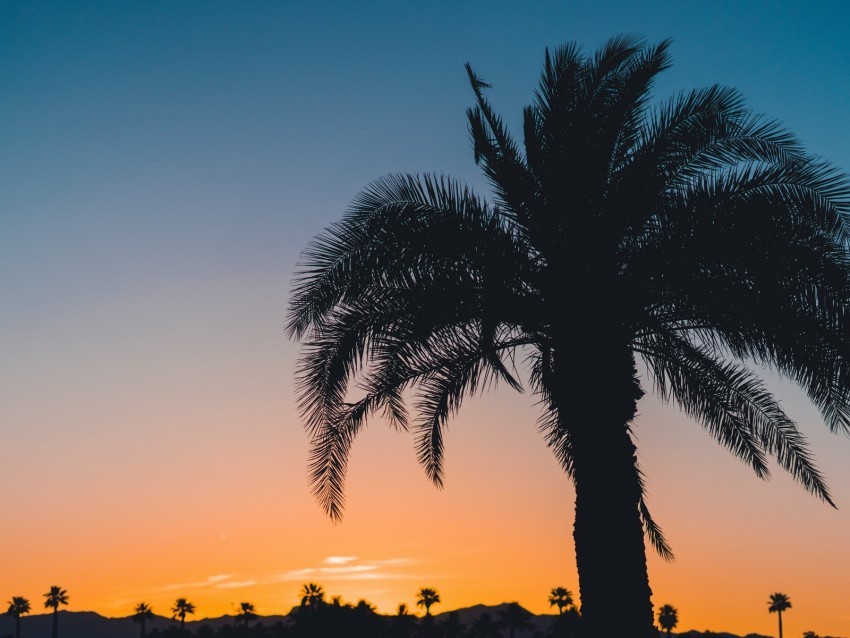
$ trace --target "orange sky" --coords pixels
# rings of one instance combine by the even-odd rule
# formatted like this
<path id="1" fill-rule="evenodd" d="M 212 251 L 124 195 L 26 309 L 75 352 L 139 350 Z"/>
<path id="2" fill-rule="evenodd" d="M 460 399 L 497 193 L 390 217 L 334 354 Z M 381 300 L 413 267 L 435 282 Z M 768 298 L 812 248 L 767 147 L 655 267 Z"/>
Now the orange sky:
<path id="1" fill-rule="evenodd" d="M 301 249 L 342 211 L 361 186 L 391 171 L 445 171 L 487 191 L 472 157 L 463 111 L 472 101 L 462 64 L 468 61 L 494 86 L 492 98 L 510 126 L 520 128 L 521 107 L 530 102 L 545 47 L 576 39 L 592 49 L 616 32 L 642 32 L 651 43 L 672 36 L 674 66 L 659 79 L 658 97 L 717 82 L 739 88 L 756 111 L 777 117 L 800 136 L 810 150 L 850 170 L 846 133 L 849 107 L 850 6 L 846 3 L 718 2 L 670 4 L 663 2 L 474 3 L 256 3 L 247 11 L 241 3 L 0 3 L 0 141 L 0 460 L 4 513 L 0 534 L 0 602 L 24 595 L 38 612 L 51 584 L 68 589 L 72 609 L 123 617 L 142 600 L 164 615 L 178 596 L 195 602 L 200 617 L 231 613 L 238 602 L 252 601 L 261 615 L 289 612 L 303 583 L 312 580 L 352 603 L 363 596 L 388 613 L 426 586 L 438 588 L 443 601 L 434 611 L 515 600 L 536 613 L 546 612 L 548 591 L 558 585 L 578 592 L 571 536 L 573 492 L 536 430 L 533 398 L 506 389 L 467 402 L 449 426 L 445 490 L 434 490 L 416 464 L 413 439 L 374 422 L 353 448 L 345 521 L 332 525 L 309 495 L 306 476 L 307 439 L 294 408 L 293 377 L 296 351 L 283 332 L 289 282 Z M 675 409 L 645 398 L 635 430 L 653 512 L 678 556 L 671 565 L 649 556 L 654 604 L 678 607 L 680 628 L 775 635 L 776 616 L 767 612 L 768 595 L 779 590 L 791 597 L 784 633 L 850 636 L 850 439 L 830 434 L 808 402 L 788 384 L 771 381 L 785 407 L 800 422 L 840 509 L 817 502 L 780 470 L 764 483 Z"/>

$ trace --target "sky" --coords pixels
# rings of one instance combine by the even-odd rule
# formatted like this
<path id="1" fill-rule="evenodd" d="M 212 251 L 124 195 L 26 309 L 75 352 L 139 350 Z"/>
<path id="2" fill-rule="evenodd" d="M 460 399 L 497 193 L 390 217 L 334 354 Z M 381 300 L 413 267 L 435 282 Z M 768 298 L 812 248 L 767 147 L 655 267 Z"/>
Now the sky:
<path id="1" fill-rule="evenodd" d="M 674 65 L 656 83 L 657 98 L 716 83 L 740 88 L 754 111 L 779 119 L 813 152 L 850 171 L 847 123 L 850 118 L 850 4 L 839 2 L 428 2 L 34 2 L 0 2 L 0 468 L 4 513 L 0 534 L 0 601 L 25 595 L 37 610 L 51 584 L 68 589 L 71 609 L 124 617 L 142 600 L 164 616 L 177 596 L 189 597 L 202 617 L 231 613 L 240 601 L 252 601 L 260 614 L 287 613 L 304 582 L 312 581 L 351 602 L 364 597 L 388 614 L 423 586 L 438 588 L 443 602 L 434 611 L 515 600 L 536 613 L 548 612 L 547 593 L 555 585 L 578 591 L 571 532 L 574 493 L 536 429 L 534 398 L 505 388 L 467 401 L 447 432 L 446 489 L 435 490 L 416 463 L 413 439 L 374 422 L 353 447 L 344 522 L 332 524 L 310 496 L 306 468 L 309 443 L 296 410 L 293 377 L 298 348 L 283 332 L 289 290 L 300 252 L 369 181 L 393 172 L 443 172 L 488 191 L 474 164 L 464 112 L 473 101 L 463 66 L 468 61 L 493 87 L 489 97 L 518 133 L 522 107 L 530 102 L 546 48 L 575 40 L 591 51 L 615 33 L 640 33 L 651 43 L 671 36 Z M 653 602 L 678 607 L 681 628 L 775 635 L 776 616 L 766 611 L 769 593 L 786 592 L 794 605 L 784 616 L 785 634 L 849 635 L 850 440 L 830 433 L 806 398 L 787 381 L 768 381 L 807 436 L 839 509 L 818 502 L 777 468 L 771 481 L 762 482 L 678 410 L 649 396 L 641 401 L 635 431 L 652 507 L 678 557 L 672 564 L 649 556 Z"/>

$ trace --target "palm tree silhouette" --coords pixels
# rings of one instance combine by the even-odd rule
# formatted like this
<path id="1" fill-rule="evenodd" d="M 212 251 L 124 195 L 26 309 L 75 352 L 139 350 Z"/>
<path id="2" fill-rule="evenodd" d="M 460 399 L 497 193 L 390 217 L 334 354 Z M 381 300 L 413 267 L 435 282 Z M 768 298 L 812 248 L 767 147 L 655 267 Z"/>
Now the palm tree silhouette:
<path id="1" fill-rule="evenodd" d="M 662 629 L 666 631 L 669 638 L 673 629 L 675 628 L 678 623 L 678 612 L 676 608 L 668 604 L 666 604 L 661 606 L 658 613 L 658 622 Z"/>
<path id="2" fill-rule="evenodd" d="M 782 612 L 792 607 L 789 597 L 782 593 L 778 593 L 778 592 L 770 595 L 768 603 L 770 614 L 775 612 L 778 614 L 779 634 L 779 638 L 783 638 Z"/>
<path id="3" fill-rule="evenodd" d="M 430 610 L 431 606 L 441 602 L 439 594 L 434 588 L 422 588 L 416 594 L 417 598 L 416 605 L 425 608 L 425 616 L 430 617 Z"/>
<path id="4" fill-rule="evenodd" d="M 9 604 L 7 615 L 15 618 L 15 638 L 21 638 L 21 618 L 24 614 L 28 614 L 31 610 L 30 603 L 25 597 L 13 597 Z"/>
<path id="5" fill-rule="evenodd" d="M 564 610 L 574 604 L 572 593 L 567 589 L 563 587 L 556 587 L 551 589 L 550 594 L 548 599 L 550 606 L 557 606 L 559 611 L 559 615 L 564 613 Z"/>
<path id="6" fill-rule="evenodd" d="M 304 607 L 315 608 L 325 603 L 324 597 L 325 593 L 323 589 L 320 585 L 313 583 L 307 583 L 303 585 L 300 593 L 301 597 L 301 606 Z"/>
<path id="7" fill-rule="evenodd" d="M 255 607 L 251 602 L 241 602 L 239 611 L 237 614 L 237 621 L 241 621 L 246 632 L 248 629 L 248 623 L 255 618 L 256 618 Z"/>
<path id="8" fill-rule="evenodd" d="M 527 361 L 528 383 L 543 407 L 540 428 L 576 489 L 574 536 L 584 631 L 590 636 L 652 637 L 655 632 L 643 534 L 665 558 L 671 550 L 648 510 L 631 427 L 644 387 L 636 361 L 640 359 L 658 396 L 676 404 L 764 479 L 770 455 L 812 494 L 833 503 L 800 432 L 746 361 L 773 368 L 804 388 L 832 430 L 850 432 L 850 325 L 848 252 L 850 195 L 847 179 L 828 163 L 807 154 L 795 137 L 776 123 L 751 113 L 736 90 L 717 86 L 681 94 L 654 108 L 648 107 L 654 76 L 670 66 L 669 41 L 650 47 L 633 36 L 619 36 L 588 56 L 575 43 L 547 52 L 534 103 L 524 110 L 524 146 L 517 144 L 484 95 L 489 85 L 467 67 L 477 106 L 467 110 L 475 157 L 494 189 L 492 204 L 448 176 L 384 176 L 357 195 L 342 219 L 315 238 L 302 255 L 290 300 L 287 331 L 304 345 L 296 374 L 302 418 L 313 439 L 309 471 L 314 493 L 331 518 L 341 518 L 347 461 L 353 440 L 372 414 L 385 415 L 391 425 L 404 429 L 412 425 L 402 397 L 418 390 L 416 431 L 418 458 L 433 483 L 443 484 L 443 430 L 465 397 L 500 381 L 520 390 L 516 359 Z M 358 400 L 348 400 L 352 386 L 363 388 Z"/>
<path id="9" fill-rule="evenodd" d="M 141 638 L 145 638 L 146 632 L 146 621 L 153 618 L 153 613 L 151 607 L 145 602 L 141 602 L 134 607 L 133 622 L 140 624 L 140 634 Z"/>
<path id="10" fill-rule="evenodd" d="M 58 586 L 51 586 L 49 592 L 43 595 L 45 596 L 44 608 L 53 608 L 52 629 L 52 638 L 57 638 L 58 634 L 58 610 L 60 605 L 67 605 L 69 599 L 67 591 Z"/>
<path id="11" fill-rule="evenodd" d="M 185 632 L 185 621 L 186 615 L 193 615 L 196 610 L 195 605 L 186 599 L 181 597 L 176 600 L 171 610 L 173 619 L 180 619 L 180 629 L 181 633 Z"/>
<path id="12" fill-rule="evenodd" d="M 465 629 L 465 625 L 460 619 L 459 613 L 456 611 L 450 611 L 439 624 L 440 631 L 443 638 L 459 638 L 464 635 Z"/>

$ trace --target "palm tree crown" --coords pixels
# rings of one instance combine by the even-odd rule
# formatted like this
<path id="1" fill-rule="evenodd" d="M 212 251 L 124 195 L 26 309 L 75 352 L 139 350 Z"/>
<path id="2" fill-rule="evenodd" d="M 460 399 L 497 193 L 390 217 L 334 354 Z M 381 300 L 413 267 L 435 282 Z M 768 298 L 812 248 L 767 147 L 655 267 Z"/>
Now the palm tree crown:
<path id="1" fill-rule="evenodd" d="M 237 619 L 243 622 L 246 629 L 248 627 L 248 623 L 256 617 L 255 606 L 249 602 L 241 602 L 237 615 Z"/>
<path id="2" fill-rule="evenodd" d="M 301 597 L 301 607 L 316 607 L 325 603 L 325 593 L 323 589 L 320 585 L 313 583 L 307 583 L 303 585 L 300 593 Z"/>
<path id="3" fill-rule="evenodd" d="M 439 594 L 434 588 L 421 588 L 417 593 L 417 598 L 416 605 L 425 608 L 426 616 L 430 616 L 430 610 L 431 606 L 441 602 Z"/>
<path id="4" fill-rule="evenodd" d="M 848 258 L 850 195 L 847 179 L 831 165 L 807 154 L 794 136 L 774 122 L 752 114 L 736 90 L 716 86 L 681 94 L 654 107 L 649 102 L 654 77 L 670 66 L 668 40 L 651 47 L 634 37 L 621 35 L 588 56 L 575 43 L 547 52 L 535 101 L 523 111 L 524 145 L 517 144 L 486 97 L 488 84 L 467 67 L 476 105 L 467 112 L 475 157 L 493 188 L 492 204 L 449 177 L 397 175 L 374 181 L 355 198 L 342 220 L 315 238 L 304 252 L 290 302 L 288 333 L 304 342 L 297 373 L 301 412 L 313 442 L 309 469 L 315 495 L 332 518 L 341 517 L 345 473 L 352 442 L 371 415 L 380 414 L 398 429 L 412 425 L 403 398 L 409 390 L 417 391 L 415 429 L 419 459 L 433 483 L 443 484 L 443 430 L 465 397 L 500 382 L 520 390 L 524 375 L 543 408 L 539 427 L 576 489 L 574 537 L 584 626 L 589 636 L 653 636 L 653 620 L 643 535 L 668 559 L 671 551 L 648 509 L 631 429 L 644 388 L 637 360 L 658 396 L 675 403 L 764 479 L 770 456 L 815 496 L 833 503 L 800 432 L 749 365 L 771 368 L 803 387 L 832 430 L 850 432 L 850 264 Z"/>
<path id="5" fill-rule="evenodd" d="M 668 604 L 666 604 L 661 606 L 658 613 L 658 622 L 662 629 L 666 631 L 669 638 L 672 631 L 678 624 L 678 610 L 674 607 Z"/>
<path id="6" fill-rule="evenodd" d="M 558 608 L 559 614 L 563 614 L 564 609 L 574 604 L 572 593 L 567 589 L 563 587 L 554 587 L 550 592 L 548 600 L 550 606 L 557 606 Z"/>

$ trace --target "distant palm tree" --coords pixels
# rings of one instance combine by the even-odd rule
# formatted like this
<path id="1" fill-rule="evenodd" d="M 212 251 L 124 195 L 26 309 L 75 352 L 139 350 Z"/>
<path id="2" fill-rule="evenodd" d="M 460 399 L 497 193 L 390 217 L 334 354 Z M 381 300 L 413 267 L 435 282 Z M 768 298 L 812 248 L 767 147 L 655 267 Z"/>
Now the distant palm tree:
<path id="1" fill-rule="evenodd" d="M 783 638 L 782 612 L 792 607 L 789 597 L 782 593 L 778 593 L 771 594 L 768 602 L 770 614 L 775 612 L 778 614 L 779 634 L 779 638 Z"/>
<path id="2" fill-rule="evenodd" d="M 571 591 L 563 587 L 554 587 L 550 592 L 549 599 L 548 599 L 550 606 L 558 606 L 559 614 L 563 614 L 565 609 L 574 604 Z"/>
<path id="3" fill-rule="evenodd" d="M 532 614 L 521 606 L 516 602 L 512 602 L 507 604 L 504 608 L 500 609 L 498 613 L 501 625 L 509 631 L 509 638 L 514 638 L 516 631 L 533 629 L 534 625 L 531 620 Z"/>
<path id="4" fill-rule="evenodd" d="M 185 632 L 185 619 L 187 615 L 192 615 L 195 613 L 196 609 L 194 604 L 181 597 L 176 600 L 171 610 L 173 615 L 172 618 L 180 620 L 180 628 L 181 632 Z"/>
<path id="5" fill-rule="evenodd" d="M 237 615 L 237 620 L 242 622 L 245 630 L 247 631 L 249 622 L 256 618 L 255 607 L 251 602 L 240 602 L 240 610 Z"/>
<path id="6" fill-rule="evenodd" d="M 501 632 L 499 624 L 493 619 L 489 612 L 483 612 L 479 617 L 472 621 L 469 634 L 475 638 L 501 638 Z"/>
<path id="7" fill-rule="evenodd" d="M 52 631 L 52 638 L 57 638 L 58 634 L 58 610 L 60 605 L 67 605 L 69 599 L 67 591 L 58 586 L 51 586 L 50 591 L 43 596 L 45 597 L 44 608 L 53 608 Z"/>
<path id="8" fill-rule="evenodd" d="M 29 601 L 25 598 L 21 597 L 13 597 L 9 604 L 6 614 L 15 618 L 15 637 L 20 638 L 21 634 L 21 617 L 25 614 L 30 613 L 31 609 Z"/>
<path id="9" fill-rule="evenodd" d="M 151 607 L 145 602 L 140 602 L 134 609 L 133 622 L 140 624 L 140 634 L 141 638 L 145 638 L 146 632 L 146 621 L 153 618 L 153 613 Z"/>
<path id="10" fill-rule="evenodd" d="M 681 94 L 656 105 L 650 94 L 657 75 L 671 66 L 668 40 L 652 46 L 633 36 L 618 36 L 590 54 L 573 42 L 547 53 L 533 103 L 523 110 L 523 141 L 516 141 L 485 95 L 489 85 L 467 67 L 476 105 L 467 112 L 474 154 L 493 190 L 492 204 L 458 181 L 444 176 L 392 175 L 374 182 L 358 194 L 342 218 L 307 245 L 293 283 L 287 330 L 304 344 L 296 373 L 300 410 L 313 442 L 309 470 L 315 494 L 331 518 L 341 517 L 346 469 L 353 442 L 372 415 L 383 415 L 394 427 L 416 429 L 418 458 L 432 482 L 443 484 L 445 428 L 465 398 L 499 381 L 518 389 L 523 372 L 542 409 L 541 429 L 576 491 L 573 533 L 584 627 L 587 634 L 651 638 L 655 632 L 644 536 L 666 557 L 670 549 L 648 512 L 633 431 L 639 401 L 648 385 L 703 425 L 710 435 L 765 479 L 771 456 L 810 492 L 831 504 L 828 490 L 797 427 L 755 372 L 770 368 L 803 387 L 832 430 L 850 432 L 850 258 L 850 190 L 846 176 L 826 162 L 805 152 L 800 142 L 780 124 L 752 113 L 737 90 L 716 86 Z M 403 398 L 417 392 L 415 421 L 410 418 Z"/>
<path id="11" fill-rule="evenodd" d="M 436 590 L 432 588 L 421 588 L 417 594 L 417 600 L 416 605 L 425 608 L 425 613 L 426 617 L 430 617 L 430 610 L 431 606 L 441 602 L 440 596 Z"/>
<path id="12" fill-rule="evenodd" d="M 301 606 L 304 607 L 315 608 L 325 603 L 325 593 L 323 589 L 320 585 L 311 582 L 303 585 L 300 593 L 301 597 Z"/>
<path id="13" fill-rule="evenodd" d="M 676 608 L 668 604 L 664 604 L 659 610 L 658 615 L 658 622 L 662 629 L 666 631 L 669 638 L 673 629 L 675 628 L 678 623 L 678 612 Z"/>

